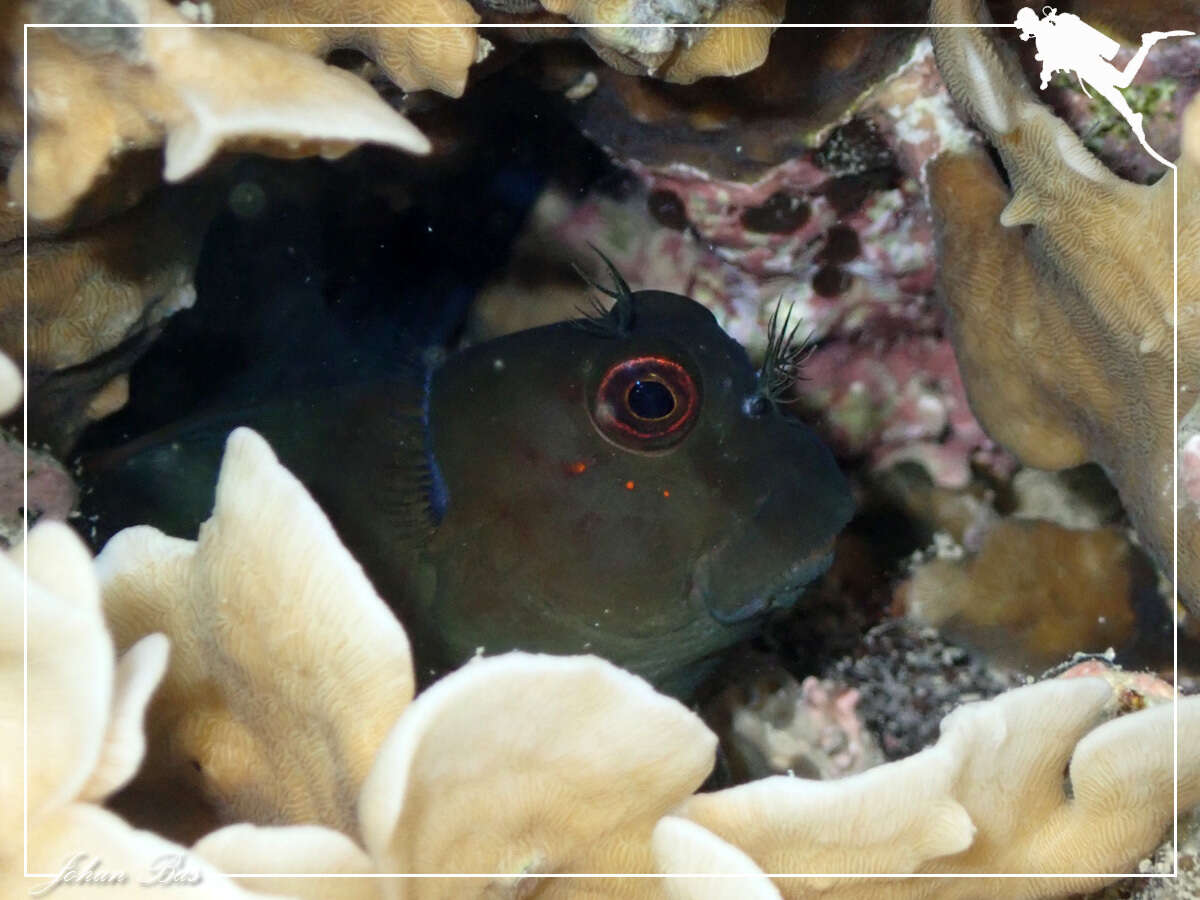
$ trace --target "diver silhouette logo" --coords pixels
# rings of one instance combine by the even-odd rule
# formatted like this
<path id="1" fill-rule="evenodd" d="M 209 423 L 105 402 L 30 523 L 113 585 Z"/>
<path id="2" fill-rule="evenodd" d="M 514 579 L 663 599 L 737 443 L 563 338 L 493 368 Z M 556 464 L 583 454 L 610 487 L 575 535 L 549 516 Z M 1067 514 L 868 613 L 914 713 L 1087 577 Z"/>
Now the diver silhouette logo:
<path id="1" fill-rule="evenodd" d="M 1172 164 L 1154 151 L 1147 141 L 1142 123 L 1142 114 L 1133 111 L 1119 90 L 1129 86 L 1154 45 L 1165 38 L 1194 35 L 1192 31 L 1180 30 L 1143 33 L 1141 46 L 1122 71 L 1110 62 L 1121 48 L 1118 43 L 1095 29 L 1073 14 L 1059 14 L 1055 8 L 1043 7 L 1044 18 L 1040 18 L 1032 8 L 1024 7 L 1018 11 L 1014 24 L 1021 30 L 1022 41 L 1034 37 L 1037 53 L 1034 58 L 1042 62 L 1041 89 L 1046 88 L 1052 75 L 1058 71 L 1074 71 L 1085 94 L 1089 85 L 1124 117 L 1146 151 L 1158 161 L 1172 168 Z"/>

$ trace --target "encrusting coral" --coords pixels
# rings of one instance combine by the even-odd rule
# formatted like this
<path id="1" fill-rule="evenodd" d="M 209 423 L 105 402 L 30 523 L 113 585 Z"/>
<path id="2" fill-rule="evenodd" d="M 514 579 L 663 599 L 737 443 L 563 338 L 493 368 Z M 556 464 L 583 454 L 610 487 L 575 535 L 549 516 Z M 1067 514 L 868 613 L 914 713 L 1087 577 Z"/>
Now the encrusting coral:
<path id="1" fill-rule="evenodd" d="M 736 76 L 757 69 L 766 59 L 774 31 L 773 27 L 752 28 L 748 25 L 772 26 L 783 20 L 785 0 L 728 0 L 708 23 L 714 27 L 707 28 L 694 43 L 677 51 L 674 56 L 654 74 L 670 83 L 689 84 L 709 76 Z"/>
<path id="2" fill-rule="evenodd" d="M 1178 169 L 1150 187 L 1125 182 L 1104 168 L 1062 121 L 1038 101 L 1013 60 L 984 30 L 934 29 L 935 55 L 948 86 L 998 151 L 1013 189 L 1007 188 L 981 146 L 942 154 L 928 166 L 940 261 L 940 286 L 949 314 L 950 331 L 973 410 L 992 437 L 1028 465 L 1052 470 L 1098 461 L 1113 480 L 1142 539 L 1160 565 L 1171 571 L 1174 421 L 1172 409 L 1172 195 L 1178 186 L 1179 377 L 1181 413 L 1190 407 L 1200 372 L 1200 319 L 1194 315 L 1200 283 L 1200 190 L 1193 143 L 1197 105 L 1190 106 L 1184 127 L 1185 147 Z M 1182 515 L 1179 538 L 1180 590 L 1190 609 L 1200 612 L 1200 518 Z M 986 21 L 986 12 L 970 0 L 937 0 L 932 7 L 936 23 Z"/>
<path id="3" fill-rule="evenodd" d="M 115 153 L 165 144 L 165 178 L 177 182 L 201 169 L 220 148 L 256 149 L 291 156 L 314 154 L 339 155 L 364 142 L 382 143 L 415 153 L 427 153 L 431 147 L 423 135 L 356 76 L 311 58 L 241 34 L 193 27 L 163 0 L 130 0 L 92 12 L 102 23 L 113 20 L 159 26 L 140 29 L 29 29 L 29 73 L 31 140 L 28 159 L 29 196 L 25 198 L 31 217 L 48 220 L 63 216 L 109 166 Z M 57 21 L 61 16 L 51 3 L 31 6 L 32 21 Z M 20 196 L 23 166 L 19 159 L 10 172 L 9 191 Z"/>
<path id="4" fill-rule="evenodd" d="M 1154 577 L 1121 530 L 1111 527 L 1075 531 L 1044 520 L 1000 519 L 987 528 L 976 551 L 961 559 L 934 558 L 920 564 L 897 592 L 907 614 L 952 638 L 986 650 L 989 655 L 1041 671 L 1078 651 L 1097 652 L 1129 644 L 1135 633 L 1135 596 L 1137 591 L 1153 593 Z"/>
<path id="5" fill-rule="evenodd" d="M 289 157 L 310 154 L 339 155 L 364 142 L 383 143 L 418 155 L 431 149 L 425 137 L 363 81 L 348 72 L 246 35 L 195 27 L 162 0 L 133 0 L 111 4 L 75 4 L 66 9 L 49 2 L 32 2 L 22 8 L 27 19 L 44 25 L 90 18 L 94 24 L 145 24 L 147 28 L 29 28 L 30 147 L 10 161 L 5 209 L 0 215 L 0 348 L 16 356 L 21 352 L 23 306 L 20 201 L 28 177 L 26 206 L 31 219 L 28 268 L 31 437 L 64 454 L 83 427 L 122 406 L 127 398 L 127 372 L 169 314 L 192 305 L 195 294 L 192 281 L 202 236 L 223 199 L 216 193 L 193 195 L 150 193 L 161 177 L 174 182 L 198 172 L 221 149 L 255 150 Z M 163 145 L 164 164 L 154 152 Z"/>
<path id="6" fill-rule="evenodd" d="M 325 0 L 309 0 L 301 4 L 265 0 L 212 0 L 214 21 L 233 24 L 296 25 L 254 32 L 258 37 L 319 58 L 344 47 L 359 51 L 377 65 L 382 75 L 406 91 L 434 90 L 452 97 L 460 97 L 466 88 L 470 67 L 487 56 L 492 46 L 475 31 L 482 18 L 466 0 L 439 0 L 435 4 L 406 0 L 376 0 L 347 7 Z M 652 76 L 672 83 L 689 84 L 708 76 L 735 76 L 759 67 L 766 58 L 774 27 L 783 19 L 784 0 L 678 0 L 668 3 L 633 0 L 550 0 L 515 4 L 498 0 L 481 0 L 479 7 L 511 24 L 509 16 L 532 16 L 544 25 L 547 12 L 553 14 L 552 20 L 594 25 L 580 32 L 601 59 L 621 72 Z M 560 35 L 559 29 L 538 32 L 531 29 L 506 36 L 537 40 Z M 421 23 L 425 28 L 381 28 L 392 23 Z M 738 25 L 735 29 L 707 26 Z"/>
<path id="7" fill-rule="evenodd" d="M 592 26 L 580 29 L 557 28 L 515 29 L 504 35 L 517 40 L 535 42 L 559 37 L 580 36 L 607 65 L 624 75 L 647 76 L 673 84 L 691 84 L 705 77 L 740 75 L 760 67 L 766 60 L 776 25 L 783 20 L 786 0 L 539 0 L 513 3 L 509 0 L 479 0 L 478 5 L 487 10 L 486 22 L 498 20 L 511 24 L 526 22 L 548 25 L 565 21 Z M 596 83 L 594 74 L 589 80 L 593 88 Z"/>

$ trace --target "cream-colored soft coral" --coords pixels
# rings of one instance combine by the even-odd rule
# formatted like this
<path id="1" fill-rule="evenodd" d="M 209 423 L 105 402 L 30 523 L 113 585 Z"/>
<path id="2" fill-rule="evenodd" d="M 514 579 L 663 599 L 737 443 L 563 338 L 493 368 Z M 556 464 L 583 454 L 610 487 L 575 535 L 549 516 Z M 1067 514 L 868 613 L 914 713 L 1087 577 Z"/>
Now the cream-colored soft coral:
<path id="1" fill-rule="evenodd" d="M 22 391 L 22 381 L 20 371 L 8 356 L 0 352 L 0 414 L 6 413 L 15 407 L 20 400 Z"/>
<path id="2" fill-rule="evenodd" d="M 560 872 L 653 872 L 649 840 L 656 821 L 697 788 L 712 768 L 716 740 L 702 722 L 676 701 L 656 693 L 645 681 L 595 657 L 559 657 L 511 653 L 472 662 L 420 695 L 389 736 L 363 789 L 360 811 L 366 847 L 383 871 L 502 873 L 512 891 L 531 891 L 536 884 L 524 875 Z M 409 887 L 405 897 L 463 897 L 461 885 L 422 882 Z M 609 887 L 626 895 L 659 896 L 659 884 L 644 880 Z M 553 882 L 538 897 L 574 895 L 578 884 Z"/>
<path id="3" fill-rule="evenodd" d="M 382 747 L 360 794 L 360 827 L 371 862 L 347 842 L 338 868 L 318 869 L 302 850 L 311 841 L 323 860 L 330 860 L 332 845 L 322 830 L 310 835 L 301 828 L 226 827 L 200 840 L 194 851 L 227 871 L 457 873 L 495 874 L 496 878 L 383 880 L 377 883 L 384 897 L 455 898 L 509 896 L 661 898 L 665 887 L 657 879 L 536 879 L 528 876 L 567 872 L 654 873 L 650 842 L 653 825 L 697 787 L 712 767 L 715 737 L 678 702 L 658 694 L 642 680 L 594 657 L 549 657 L 516 652 L 471 662 L 424 693 L 401 716 Z M 299 880 L 280 883 L 292 893 L 302 892 L 305 884 Z"/>
<path id="4" fill-rule="evenodd" d="M 314 825 L 236 824 L 207 834 L 193 852 L 224 871 L 285 873 L 285 878 L 249 881 L 246 886 L 315 898 L 438 897 L 774 897 L 761 872 L 866 866 L 873 871 L 1117 870 L 1158 837 L 1170 806 L 1170 705 L 1143 711 L 1087 731 L 1114 712 L 1120 685 L 1088 677 L 1042 684 L 962 709 L 944 721 L 940 744 L 915 757 L 831 784 L 777 778 L 687 800 L 712 766 L 715 738 L 695 716 L 639 679 L 593 657 L 560 658 L 516 653 L 470 662 L 400 711 L 385 738 L 379 733 L 394 690 L 404 708 L 412 688 L 406 641 L 299 483 L 281 468 L 261 438 L 242 428 L 230 438 L 213 516 L 194 545 L 141 527 L 120 533 L 102 554 L 106 606 L 121 645 L 162 625 L 177 651 L 147 721 L 152 747 L 166 736 L 165 771 L 150 760 L 149 785 L 176 778 L 171 764 L 194 759 L 213 776 L 140 797 L 162 806 L 163 821 L 189 814 L 186 791 L 208 792 L 224 821 L 243 811 L 279 822 L 315 821 L 339 827 L 351 837 Z M 92 576 L 77 540 L 74 551 L 31 552 L 31 560 L 62 560 L 51 574 L 57 593 L 70 593 Z M 720 881 L 528 877 L 563 872 L 652 872 L 659 870 L 737 874 Z M 117 694 L 131 697 L 109 721 L 127 723 L 116 746 L 136 745 L 135 722 L 155 679 L 142 676 Z M 49 653 L 45 659 L 72 672 L 111 657 L 111 645 L 66 635 L 76 654 Z M 286 874 L 395 872 L 494 872 L 484 879 L 288 878 Z M 102 755 L 124 761 L 75 781 L 100 795 L 129 775 L 138 753 Z M 1200 759 L 1181 754 L 1180 804 L 1200 802 Z M 1200 698 L 1181 701 L 1183 747 L 1200 740 Z M 927 890 L 974 890 L 979 881 L 896 884 L 896 897 Z M 1007 882 L 1026 896 L 1049 896 L 1087 883 Z M 837 883 L 837 896 L 869 896 L 876 883 Z M 89 630 L 101 628 L 93 581 Z M 345 794 L 361 781 L 354 808 L 344 809 Z M 354 765 L 371 758 L 370 774 L 359 780 Z M 19 700 L 10 697 L 5 714 L 14 723 Z M 1068 762 L 1072 796 L 1064 794 L 1062 775 Z M 776 886 L 791 897 L 799 888 L 785 881 Z"/>
<path id="5" fill-rule="evenodd" d="M 136 830 L 98 803 L 132 776 L 140 761 L 143 747 L 141 720 L 148 699 L 164 670 L 168 653 L 166 638 L 158 634 L 143 638 L 116 661 L 101 609 L 99 586 L 86 548 L 67 526 L 51 522 L 37 526 L 11 557 L 29 556 L 27 585 L 18 562 L 6 555 L 0 559 L 0 896 L 17 897 L 66 877 L 111 878 L 113 883 L 58 889 L 96 897 L 128 898 L 145 896 L 147 883 L 170 867 L 194 883 L 188 894 L 205 898 L 245 898 L 262 896 L 243 890 L 210 865 L 187 855 L 185 848 L 149 832 Z M 28 592 L 28 692 L 26 746 L 22 740 L 23 590 Z M 27 762 L 28 844 L 23 848 L 22 771 Z M 42 873 L 25 879 L 25 852 L 30 873 Z"/>
<path id="6" fill-rule="evenodd" d="M 698 787 L 712 767 L 716 739 L 693 714 L 637 678 L 597 658 L 557 658 L 515 653 L 473 662 L 438 683 L 410 706 L 412 676 L 405 636 L 312 501 L 256 434 L 241 428 L 229 438 L 213 514 L 194 544 L 141 526 L 115 535 L 98 559 L 109 622 L 121 646 L 150 631 L 164 630 L 174 642 L 173 659 L 147 718 L 150 758 L 118 808 L 188 835 L 245 817 L 256 823 L 314 823 L 335 827 L 366 844 L 371 863 L 350 843 L 338 850 L 323 833 L 235 825 L 205 836 L 195 851 L 226 870 L 262 871 L 272 857 L 302 867 L 307 855 L 296 850 L 312 839 L 342 871 L 495 872 L 511 888 L 529 873 L 570 871 L 653 872 L 649 842 L 654 822 Z M 461 896 L 498 889 L 484 881 L 380 882 L 409 896 Z M 626 896 L 660 896 L 657 881 L 600 884 Z M 588 893 L 579 882 L 543 883 L 544 896 Z"/>
<path id="7" fill-rule="evenodd" d="M 689 820 L 676 816 L 665 816 L 656 825 L 653 835 L 653 851 L 657 864 L 662 872 L 696 874 L 697 878 L 675 877 L 663 880 L 666 897 L 675 900 L 780 900 L 780 892 L 748 855 L 706 829 Z"/>
<path id="8" fill-rule="evenodd" d="M 406 634 L 337 537 L 321 510 L 254 432 L 241 428 L 230 436 L 217 488 L 215 509 L 195 542 L 167 536 L 149 526 L 128 529 L 113 537 L 96 561 L 103 583 L 105 611 L 119 647 L 127 647 L 148 632 L 165 631 L 175 649 L 166 677 L 152 705 L 147 728 L 150 748 L 129 807 L 162 809 L 166 796 L 181 804 L 168 814 L 176 837 L 196 837 L 216 824 L 248 820 L 260 824 L 320 823 L 356 835 L 355 810 L 359 789 L 388 730 L 413 696 L 413 674 Z"/>
<path id="9" fill-rule="evenodd" d="M 1125 873 L 1163 838 L 1172 818 L 1172 704 L 1166 703 L 1104 723 L 1119 708 L 1121 691 L 1102 678 L 1072 678 L 1044 682 L 1008 692 L 993 700 L 965 705 L 944 718 L 938 743 L 912 757 L 831 783 L 776 777 L 689 799 L 678 812 L 743 850 L 762 870 L 771 873 L 1096 873 L 1098 877 L 1068 879 L 917 879 L 861 880 L 820 877 L 774 879 L 784 897 L 867 898 L 882 895 L 898 898 L 1025 898 L 1059 896 L 1114 881 L 1102 873 Z M 1200 803 L 1200 697 L 1179 701 L 1179 805 L 1183 810 Z"/>
<path id="10" fill-rule="evenodd" d="M 359 78 L 306 56 L 242 34 L 190 26 L 165 0 L 126 0 L 119 6 L 139 24 L 177 26 L 136 29 L 29 29 L 29 74 L 31 141 L 28 165 L 30 215 L 39 218 L 56 218 L 68 212 L 119 152 L 165 144 L 165 177 L 173 182 L 196 172 L 222 147 L 262 149 L 290 156 L 315 153 L 338 155 L 366 141 L 386 144 L 417 154 L 431 149 L 424 136 Z M 10 172 L 9 189 L 16 196 L 21 192 L 21 161 Z M 34 6 L 34 14 L 54 12 L 53 6 Z"/>
<path id="11" fill-rule="evenodd" d="M 1095 460 L 1109 473 L 1146 546 L 1168 572 L 1172 555 L 1174 418 L 1173 411 L 1172 217 L 1174 188 L 1179 187 L 1179 412 L 1191 408 L 1200 372 L 1200 170 L 1195 163 L 1196 103 L 1188 110 L 1180 168 L 1149 187 L 1122 181 L 1091 155 L 1069 128 L 1035 97 L 1014 59 L 984 30 L 945 28 L 932 31 L 937 64 L 951 92 L 997 149 L 1012 187 L 1007 187 L 982 147 L 942 154 L 928 168 L 938 247 L 940 288 L 949 312 L 950 332 L 972 409 L 992 437 L 1030 466 L 1056 470 Z M 1200 517 L 1181 515 L 1179 541 L 1180 589 L 1191 609 L 1200 612 Z M 977 0 L 935 0 L 932 19 L 943 24 L 988 20 Z"/>
<path id="12" fill-rule="evenodd" d="M 366 877 L 336 877 L 368 875 L 378 872 L 363 850 L 346 835 L 324 827 L 311 825 L 265 826 L 241 823 L 224 827 L 207 835 L 192 847 L 192 853 L 227 872 L 253 876 L 242 880 L 246 886 L 271 895 L 282 894 L 306 900 L 380 900 L 384 895 L 383 880 Z M 317 879 L 314 875 L 329 875 L 334 877 Z"/>

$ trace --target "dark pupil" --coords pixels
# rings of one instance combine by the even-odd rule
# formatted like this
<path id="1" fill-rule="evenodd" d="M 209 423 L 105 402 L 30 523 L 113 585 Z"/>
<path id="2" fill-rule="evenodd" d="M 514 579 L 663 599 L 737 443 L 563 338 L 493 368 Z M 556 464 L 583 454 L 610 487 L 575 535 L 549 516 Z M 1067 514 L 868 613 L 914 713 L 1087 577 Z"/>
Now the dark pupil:
<path id="1" fill-rule="evenodd" d="M 675 400 L 671 391 L 659 381 L 638 381 L 632 385 L 627 394 L 627 400 L 630 410 L 638 417 L 644 419 L 659 419 L 670 415 L 675 406 Z"/>

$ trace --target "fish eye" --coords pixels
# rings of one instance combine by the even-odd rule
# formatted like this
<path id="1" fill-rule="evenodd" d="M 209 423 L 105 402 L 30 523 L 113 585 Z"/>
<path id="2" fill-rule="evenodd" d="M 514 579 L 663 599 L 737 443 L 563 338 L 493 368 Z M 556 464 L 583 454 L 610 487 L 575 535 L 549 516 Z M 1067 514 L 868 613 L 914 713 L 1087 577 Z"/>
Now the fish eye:
<path id="1" fill-rule="evenodd" d="M 636 450 L 657 450 L 676 445 L 694 425 L 699 410 L 700 394 L 697 382 L 682 364 L 666 357 L 646 355 L 622 360 L 610 366 L 601 379 L 594 400 L 593 420 L 604 435 L 621 446 Z"/>
<path id="2" fill-rule="evenodd" d="M 631 385 L 626 394 L 626 404 L 631 412 L 640 419 L 657 420 L 669 416 L 676 406 L 674 394 L 662 382 L 653 380 L 638 380 Z"/>

